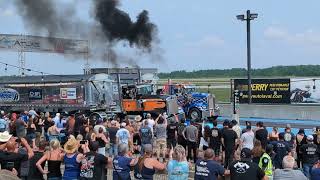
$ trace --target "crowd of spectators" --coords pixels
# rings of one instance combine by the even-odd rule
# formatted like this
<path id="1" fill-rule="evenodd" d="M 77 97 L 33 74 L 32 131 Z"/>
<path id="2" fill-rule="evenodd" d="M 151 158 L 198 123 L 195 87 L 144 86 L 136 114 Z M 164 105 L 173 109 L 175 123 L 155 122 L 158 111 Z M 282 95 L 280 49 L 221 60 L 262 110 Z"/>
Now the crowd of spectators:
<path id="1" fill-rule="evenodd" d="M 89 119 L 82 114 L 54 114 L 38 112 L 31 110 L 20 113 L 7 113 L 1 110 L 0 117 L 0 161 L 1 167 L 0 178 L 10 179 L 41 180 L 45 179 L 54 180 L 70 180 L 81 179 L 104 180 L 109 175 L 107 169 L 112 169 L 112 176 L 113 180 L 141 179 L 148 180 L 152 179 L 156 173 L 165 173 L 170 180 L 176 180 L 192 178 L 196 180 L 214 180 L 220 178 L 229 178 L 233 180 L 239 180 L 272 179 L 276 180 L 295 179 L 299 180 L 310 179 L 315 180 L 320 179 L 320 163 L 319 159 L 320 147 L 320 127 L 315 128 L 314 134 L 306 135 L 304 129 L 300 129 L 297 134 L 293 133 L 289 123 L 285 128 L 284 132 L 279 132 L 275 126 L 269 133 L 262 121 L 258 122 L 255 127 L 247 121 L 243 129 L 237 121 L 224 120 L 221 129 L 216 117 L 211 117 L 203 123 L 191 122 L 187 125 L 184 119 L 178 120 L 173 116 L 168 117 L 165 113 L 154 117 L 147 113 L 144 117 L 138 115 L 133 119 L 116 117 L 112 119 Z"/>

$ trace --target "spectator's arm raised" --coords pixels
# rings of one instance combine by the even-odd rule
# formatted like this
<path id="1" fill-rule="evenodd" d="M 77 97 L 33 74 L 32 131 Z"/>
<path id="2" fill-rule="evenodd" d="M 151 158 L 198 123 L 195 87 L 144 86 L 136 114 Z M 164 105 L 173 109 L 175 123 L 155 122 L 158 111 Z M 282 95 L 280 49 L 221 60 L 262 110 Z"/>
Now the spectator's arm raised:
<path id="1" fill-rule="evenodd" d="M 21 143 L 27 150 L 28 155 L 28 159 L 31 159 L 34 155 L 34 153 L 32 149 L 29 145 L 27 141 L 23 138 L 21 138 Z"/>

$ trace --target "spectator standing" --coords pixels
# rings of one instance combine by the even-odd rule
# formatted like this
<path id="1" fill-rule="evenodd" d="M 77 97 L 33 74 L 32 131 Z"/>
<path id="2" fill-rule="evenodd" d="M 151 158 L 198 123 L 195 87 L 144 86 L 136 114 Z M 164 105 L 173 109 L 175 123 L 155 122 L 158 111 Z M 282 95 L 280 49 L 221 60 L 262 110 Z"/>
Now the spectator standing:
<path id="1" fill-rule="evenodd" d="M 68 118 L 66 129 L 68 135 L 75 135 L 75 130 L 74 132 L 75 124 L 75 119 L 74 115 L 70 115 Z"/>
<path id="2" fill-rule="evenodd" d="M 118 147 L 117 138 L 116 136 L 117 132 L 119 129 L 120 128 L 116 127 L 117 122 L 114 120 L 111 121 L 111 126 L 112 127 L 108 128 L 108 134 L 110 141 L 109 153 L 109 157 L 112 157 L 117 155 L 118 153 Z"/>
<path id="3" fill-rule="evenodd" d="M 241 136 L 241 132 L 242 132 L 241 128 L 236 120 L 233 120 L 231 121 L 232 125 L 232 129 L 237 133 L 237 137 L 240 138 Z"/>
<path id="4" fill-rule="evenodd" d="M 148 125 L 151 129 L 153 134 L 155 133 L 153 133 L 155 122 L 152 117 L 150 113 L 149 112 L 146 116 L 146 119 L 143 121 L 148 121 Z"/>
<path id="5" fill-rule="evenodd" d="M 279 139 L 279 132 L 277 127 L 273 127 L 271 133 L 270 132 L 268 139 L 269 137 L 269 141 L 278 141 Z"/>
<path id="6" fill-rule="evenodd" d="M 129 146 L 130 133 L 129 132 L 125 127 L 126 127 L 126 123 L 124 122 L 122 123 L 121 124 L 120 128 L 117 132 L 116 135 L 118 144 L 127 144 Z"/>
<path id="7" fill-rule="evenodd" d="M 224 176 L 225 174 L 229 174 L 229 171 L 226 172 L 224 168 L 220 164 L 213 160 L 215 159 L 214 151 L 210 148 L 204 151 L 204 159 L 202 160 L 198 159 L 195 165 L 195 175 L 194 180 L 217 180 L 218 178 L 218 176 Z"/>
<path id="8" fill-rule="evenodd" d="M 0 114 L 0 132 L 3 132 L 7 130 L 7 122 L 4 117 L 4 115 Z"/>
<path id="9" fill-rule="evenodd" d="M 291 156 L 288 155 L 284 157 L 282 163 L 280 164 L 283 164 L 283 169 L 276 169 L 274 172 L 273 180 L 308 180 L 308 178 L 304 176 L 304 174 L 299 170 L 294 170 L 295 159 Z"/>
<path id="10" fill-rule="evenodd" d="M 54 118 L 53 119 L 54 123 L 55 121 L 56 126 L 59 126 L 57 125 L 61 119 L 61 114 L 60 113 L 56 113 Z"/>
<path id="11" fill-rule="evenodd" d="M 306 177 L 309 178 L 312 170 L 313 165 L 319 160 L 319 154 L 320 154 L 319 150 L 315 144 L 313 142 L 313 137 L 312 135 L 308 135 L 307 138 L 307 144 L 305 144 L 300 147 L 300 151 L 302 154 L 302 162 L 303 172 Z"/>
<path id="12" fill-rule="evenodd" d="M 63 159 L 64 155 L 61 150 L 60 147 L 60 142 L 56 139 L 52 139 L 54 140 L 50 141 L 50 149 L 40 158 L 36 164 L 36 166 L 41 173 L 47 175 L 48 180 L 61 180 L 62 176 L 61 170 L 61 163 Z M 48 166 L 48 170 L 44 170 L 42 164 L 46 162 L 47 160 Z"/>
<path id="13" fill-rule="evenodd" d="M 286 131 L 279 134 L 283 134 L 284 140 L 289 146 L 291 149 L 292 149 L 295 143 L 295 136 L 291 131 L 291 125 L 289 124 L 287 124 L 285 130 Z"/>
<path id="14" fill-rule="evenodd" d="M 291 148 L 289 146 L 284 140 L 284 135 L 285 134 L 281 133 L 279 135 L 279 141 L 276 141 L 272 142 L 274 153 L 275 151 L 274 164 L 275 168 L 278 169 L 282 169 L 282 162 L 283 158 L 291 152 Z"/>
<path id="15" fill-rule="evenodd" d="M 255 133 L 255 138 L 260 141 L 263 149 L 265 149 L 267 144 L 268 138 L 268 132 L 265 128 L 263 122 L 262 123 L 261 121 L 256 124 L 257 125 L 257 129 Z"/>
<path id="16" fill-rule="evenodd" d="M 299 129 L 298 134 L 296 136 L 296 148 L 297 160 L 297 164 L 298 168 L 300 168 L 303 166 L 301 165 L 302 161 L 301 163 L 302 157 L 302 152 L 301 154 L 300 149 L 302 145 L 307 143 L 306 141 L 306 137 L 304 129 Z"/>
<path id="17" fill-rule="evenodd" d="M 45 114 L 43 125 L 44 123 L 43 127 L 44 125 L 44 134 L 46 138 L 47 141 L 49 141 L 48 134 L 48 130 L 51 126 L 52 122 L 52 117 L 51 119 L 50 114 L 51 113 L 47 112 Z"/>
<path id="18" fill-rule="evenodd" d="M 174 148 L 176 146 L 177 142 L 177 135 L 178 125 L 174 118 L 175 117 L 170 117 L 169 120 L 170 118 L 169 124 L 167 126 L 167 145 L 168 149 Z"/>
<path id="19" fill-rule="evenodd" d="M 105 135 L 102 127 L 100 127 L 97 134 L 96 135 L 96 140 L 98 143 L 99 144 L 98 153 L 103 155 L 104 156 L 105 156 L 106 150 L 106 144 L 109 142 L 106 136 Z"/>
<path id="20" fill-rule="evenodd" d="M 119 145 L 119 152 L 117 156 L 113 159 L 113 180 L 131 180 L 130 172 L 130 168 L 136 165 L 137 163 L 137 159 L 129 158 L 127 152 L 128 154 L 129 147 L 128 149 L 128 144 L 123 143 Z"/>
<path id="21" fill-rule="evenodd" d="M 35 148 L 36 148 L 35 144 L 36 132 L 36 127 L 33 121 L 33 119 L 31 115 L 30 114 L 29 119 L 27 125 L 27 135 L 26 133 L 28 140 L 29 138 L 32 142 L 32 147 Z"/>
<path id="22" fill-rule="evenodd" d="M 183 146 L 186 150 L 187 145 L 184 132 L 185 132 L 186 125 L 185 124 L 185 119 L 183 119 L 185 118 L 181 119 L 177 126 L 177 136 L 178 144 Z"/>
<path id="23" fill-rule="evenodd" d="M 16 134 L 18 138 L 24 138 L 26 135 L 26 129 L 27 123 L 26 125 L 25 121 L 20 118 L 16 120 L 15 123 L 16 130 Z"/>
<path id="24" fill-rule="evenodd" d="M 178 145 L 174 148 L 173 152 L 171 149 L 169 156 L 169 161 L 167 167 L 168 175 L 168 179 L 171 180 L 184 180 L 188 179 L 189 175 L 189 164 L 186 158 L 186 153 L 184 147 L 180 145 Z"/>
<path id="25" fill-rule="evenodd" d="M 97 134 L 98 133 L 100 128 L 102 128 L 103 132 L 104 133 L 108 132 L 107 131 L 105 126 L 103 125 L 104 123 L 102 119 L 103 118 L 99 118 L 96 122 L 96 125 L 94 127 L 94 132 Z"/>
<path id="26" fill-rule="evenodd" d="M 238 139 L 237 133 L 232 129 L 232 125 L 233 124 L 229 123 L 228 128 L 223 131 L 222 138 L 221 142 L 225 148 L 225 160 L 224 167 L 227 168 L 228 168 L 231 162 L 233 161 L 234 153 L 235 152 Z"/>
<path id="27" fill-rule="evenodd" d="M 107 165 L 111 165 L 112 161 L 103 155 L 99 153 L 98 154 L 99 143 L 97 142 L 91 142 L 89 148 L 90 146 L 90 152 L 85 153 L 85 157 L 82 161 L 82 163 L 80 173 L 80 180 L 106 180 L 107 178 L 105 171 L 106 172 Z"/>
<path id="28" fill-rule="evenodd" d="M 240 154 L 241 160 L 232 162 L 229 167 L 230 170 L 231 180 L 256 180 L 267 179 L 264 172 L 257 164 L 252 162 L 251 155 L 252 155 L 250 149 L 246 148 L 243 148 L 241 151 L 241 156 Z"/>
<path id="29" fill-rule="evenodd" d="M 257 165 L 259 162 L 261 157 L 265 152 L 265 151 L 262 147 L 261 142 L 258 140 L 257 139 L 254 143 L 254 147 L 253 147 L 252 152 L 253 158 L 252 156 L 253 163 L 254 161 Z"/>
<path id="30" fill-rule="evenodd" d="M 210 140 L 209 147 L 214 150 L 214 153 L 216 158 L 219 157 L 220 153 L 221 143 L 221 139 L 222 135 L 221 134 L 221 130 L 216 126 L 218 125 L 217 120 L 214 120 L 213 123 L 213 128 L 211 130 L 211 135 Z"/>
<path id="31" fill-rule="evenodd" d="M 162 154 L 162 157 L 164 161 L 165 159 L 167 148 L 167 140 L 166 142 L 167 136 L 167 120 L 160 115 L 159 116 L 156 120 L 155 130 L 156 140 L 156 149 L 157 157 L 158 161 L 160 158 L 160 154 Z"/>
<path id="32" fill-rule="evenodd" d="M 79 179 L 80 175 L 80 165 L 81 161 L 84 157 L 83 154 L 77 153 L 77 151 L 79 147 L 78 141 L 76 139 L 72 138 L 70 138 L 66 143 L 64 146 L 65 155 L 64 156 L 64 160 L 65 168 L 63 176 L 63 180 L 70 180 Z"/>
<path id="33" fill-rule="evenodd" d="M 199 145 L 199 149 L 205 151 L 208 147 L 209 149 L 209 144 L 211 136 L 211 130 L 209 126 L 210 125 L 206 125 L 204 128 L 204 130 L 202 134 L 202 137 L 200 138 Z"/>
<path id="34" fill-rule="evenodd" d="M 191 153 L 193 153 L 193 160 L 195 164 L 197 160 L 197 147 L 198 131 L 197 127 L 194 124 L 196 123 L 192 121 L 190 125 L 185 128 L 182 134 L 184 135 L 184 139 L 188 140 L 187 141 L 187 145 L 188 149 L 187 158 L 188 161 L 191 160 Z"/>
<path id="35" fill-rule="evenodd" d="M 151 144 L 147 144 L 143 146 L 144 150 L 144 154 L 143 156 L 139 158 L 138 162 L 135 166 L 135 172 L 134 174 L 136 179 L 149 180 L 153 180 L 153 175 L 154 175 L 156 170 L 164 170 L 166 166 L 164 164 L 153 158 L 152 157 L 153 152 Z"/>
<path id="36" fill-rule="evenodd" d="M 143 123 L 144 123 L 142 127 L 141 127 L 139 131 L 141 139 L 142 152 L 141 152 L 143 155 L 143 149 L 144 145 L 148 144 L 152 144 L 152 131 L 150 127 L 148 125 L 148 121 L 144 121 Z"/>
<path id="37" fill-rule="evenodd" d="M 314 139 L 314 144 L 316 144 L 319 150 L 320 148 L 320 126 L 318 126 L 317 125 L 316 130 L 313 135 Z"/>
<path id="38" fill-rule="evenodd" d="M 261 158 L 260 159 L 259 164 L 258 164 L 260 168 L 264 171 L 266 176 L 267 176 L 269 180 L 272 180 L 273 176 L 273 166 L 271 157 L 272 157 L 273 150 L 273 146 L 270 144 L 268 144 L 266 148 L 266 152 L 264 153 L 263 154 Z"/>
<path id="39" fill-rule="evenodd" d="M 0 134 L 0 142 L 5 144 L 5 148 L 6 147 L 5 151 L 0 151 L 0 158 L 1 168 L 4 169 L 11 171 L 14 169 L 19 172 L 20 172 L 21 162 L 32 158 L 34 155 L 32 148 L 29 145 L 27 141 L 23 138 L 19 140 L 22 146 L 26 148 L 27 152 L 27 154 L 16 153 L 18 152 L 16 139 L 14 138 L 10 138 L 13 136 L 6 131 Z M 20 173 L 18 173 L 18 176 L 20 176 Z"/>
<path id="40" fill-rule="evenodd" d="M 46 141 L 43 140 L 39 142 L 39 146 L 37 151 L 34 152 L 34 156 L 30 159 L 30 166 L 28 175 L 28 179 L 33 180 L 44 180 L 44 178 L 42 172 L 37 168 L 33 168 L 36 167 L 37 167 L 36 164 L 43 156 L 45 151 L 45 149 L 47 145 Z M 38 165 L 40 165 L 43 170 L 46 162 L 42 162 L 42 163 Z"/>
<path id="41" fill-rule="evenodd" d="M 247 148 L 251 150 L 253 149 L 254 137 L 255 137 L 254 133 L 251 129 L 251 126 L 247 126 L 246 128 L 246 132 L 245 132 L 242 134 L 240 139 L 241 141 L 242 148 Z"/>

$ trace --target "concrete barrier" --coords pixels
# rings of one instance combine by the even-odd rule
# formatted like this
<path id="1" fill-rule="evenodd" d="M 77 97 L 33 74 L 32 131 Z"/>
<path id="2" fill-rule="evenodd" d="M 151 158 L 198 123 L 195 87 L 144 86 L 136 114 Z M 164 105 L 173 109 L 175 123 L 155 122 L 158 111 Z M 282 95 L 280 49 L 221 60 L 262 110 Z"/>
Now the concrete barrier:
<path id="1" fill-rule="evenodd" d="M 283 119 L 298 119 L 305 120 L 303 119 L 314 120 L 319 120 L 320 122 L 320 106 L 310 105 L 266 105 L 250 104 L 252 105 L 246 104 L 240 104 L 239 106 L 238 104 L 240 115 L 240 117 L 256 117 L 260 118 Z M 233 108 L 232 104 L 219 104 L 220 110 L 220 115 L 223 116 L 231 116 L 233 112 Z"/>

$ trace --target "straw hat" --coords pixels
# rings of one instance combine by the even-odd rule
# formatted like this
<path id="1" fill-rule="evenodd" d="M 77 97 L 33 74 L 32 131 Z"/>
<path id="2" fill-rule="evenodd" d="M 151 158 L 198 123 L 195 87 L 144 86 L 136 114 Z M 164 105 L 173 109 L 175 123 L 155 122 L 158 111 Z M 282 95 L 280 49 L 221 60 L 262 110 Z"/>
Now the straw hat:
<path id="1" fill-rule="evenodd" d="M 139 115 L 137 116 L 135 116 L 135 120 L 136 122 L 140 122 L 142 119 L 143 118 Z"/>
<path id="2" fill-rule="evenodd" d="M 9 141 L 9 139 L 13 136 L 11 135 L 10 135 L 8 131 L 3 131 L 5 132 L 1 132 L 0 135 L 0 142 L 5 142 Z"/>
<path id="3" fill-rule="evenodd" d="M 70 138 L 66 143 L 64 146 L 64 151 L 69 154 L 71 154 L 77 151 L 78 147 L 78 141 L 76 139 L 72 138 Z"/>

